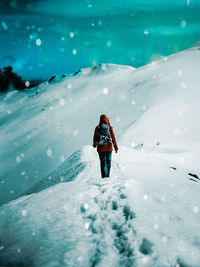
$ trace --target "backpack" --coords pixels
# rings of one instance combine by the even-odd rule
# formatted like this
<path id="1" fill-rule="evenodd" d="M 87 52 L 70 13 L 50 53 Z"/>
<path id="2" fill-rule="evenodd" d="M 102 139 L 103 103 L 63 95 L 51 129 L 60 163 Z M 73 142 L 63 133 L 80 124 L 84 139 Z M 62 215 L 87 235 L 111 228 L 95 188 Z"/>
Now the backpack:
<path id="1" fill-rule="evenodd" d="M 109 129 L 109 125 L 102 123 L 104 124 L 100 124 L 98 127 L 97 141 L 100 146 L 104 146 L 107 145 L 107 144 L 112 142 L 112 141 Z"/>

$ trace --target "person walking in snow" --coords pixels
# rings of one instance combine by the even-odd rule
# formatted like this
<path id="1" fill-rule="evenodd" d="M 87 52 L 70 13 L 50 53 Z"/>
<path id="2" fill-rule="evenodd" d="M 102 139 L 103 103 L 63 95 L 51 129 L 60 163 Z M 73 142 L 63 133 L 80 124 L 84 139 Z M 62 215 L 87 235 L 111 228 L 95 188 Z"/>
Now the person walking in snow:
<path id="1" fill-rule="evenodd" d="M 100 121 L 98 125 L 96 127 L 94 132 L 93 143 L 93 148 L 97 147 L 97 151 L 99 155 L 101 171 L 101 174 L 102 178 L 109 177 L 110 173 L 111 163 L 111 159 L 113 147 L 114 144 L 115 153 L 116 152 L 117 154 L 118 148 L 117 144 L 113 130 L 113 128 L 110 124 L 109 120 L 105 114 L 100 115 Z"/>

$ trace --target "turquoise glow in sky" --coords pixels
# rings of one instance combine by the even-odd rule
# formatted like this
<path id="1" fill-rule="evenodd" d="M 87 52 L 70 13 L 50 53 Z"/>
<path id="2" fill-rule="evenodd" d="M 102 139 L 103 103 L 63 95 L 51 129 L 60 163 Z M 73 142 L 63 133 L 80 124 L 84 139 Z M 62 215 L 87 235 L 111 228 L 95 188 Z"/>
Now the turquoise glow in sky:
<path id="1" fill-rule="evenodd" d="M 81 68 L 101 63 L 112 63 L 130 65 L 136 67 L 147 64 L 155 60 L 186 48 L 198 41 L 200 38 L 199 20 L 200 8 L 200 0 L 150 0 L 146 1 L 136 0 L 114 0 L 116 1 L 98 0 L 39 0 L 35 1 L 27 0 L 5 0 L 0 2 L 0 66 L 11 64 L 17 72 L 27 79 L 36 78 L 46 79 L 56 74 L 61 74 L 74 72 Z"/>

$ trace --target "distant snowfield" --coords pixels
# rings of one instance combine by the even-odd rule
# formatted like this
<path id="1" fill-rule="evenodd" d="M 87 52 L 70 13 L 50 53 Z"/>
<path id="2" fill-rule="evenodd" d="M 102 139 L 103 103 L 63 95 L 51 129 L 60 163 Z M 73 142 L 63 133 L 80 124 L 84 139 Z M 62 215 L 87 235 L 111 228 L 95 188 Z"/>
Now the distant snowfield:
<path id="1" fill-rule="evenodd" d="M 4 205 L 0 209 L 0 261 L 3 266 L 160 266 L 200 266 L 200 197 L 199 190 L 200 164 L 199 143 L 200 107 L 199 75 L 200 63 L 200 47 L 197 46 L 136 70 L 132 67 L 107 64 L 82 70 L 75 76 L 63 78 L 58 77 L 49 84 L 45 83 L 28 93 L 14 92 L 1 96 L 0 117 L 1 124 L 0 157 L 2 167 L 0 171 L 0 200 L 2 204 L 12 199 L 17 199 Z M 113 161 L 110 179 L 101 180 L 98 156 L 91 145 L 94 129 L 102 113 L 107 114 L 113 126 L 119 146 L 119 154 L 113 154 Z"/>

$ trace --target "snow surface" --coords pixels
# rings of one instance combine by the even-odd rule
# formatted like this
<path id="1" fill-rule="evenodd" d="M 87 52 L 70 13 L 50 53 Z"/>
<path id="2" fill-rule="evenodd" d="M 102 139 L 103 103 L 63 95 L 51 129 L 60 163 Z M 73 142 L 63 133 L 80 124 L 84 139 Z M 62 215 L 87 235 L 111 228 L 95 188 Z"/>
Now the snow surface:
<path id="1" fill-rule="evenodd" d="M 36 88 L 26 92 L 10 92 L 1 96 L 0 115 L 1 126 L 0 157 L 2 167 L 0 171 L 0 200 L 2 204 L 8 202 L 0 207 L 0 261 L 2 266 L 166 266 L 200 266 L 200 208 L 199 181 L 200 173 L 199 156 L 200 94 L 199 88 L 200 48 L 199 45 L 138 69 L 110 64 L 106 64 L 82 70 L 74 76 L 68 77 L 49 83 L 45 83 Z M 91 144 L 94 131 L 101 113 L 107 114 L 114 128 L 120 151 L 112 156 L 111 179 L 101 180 L 100 171 L 98 156 Z"/>

